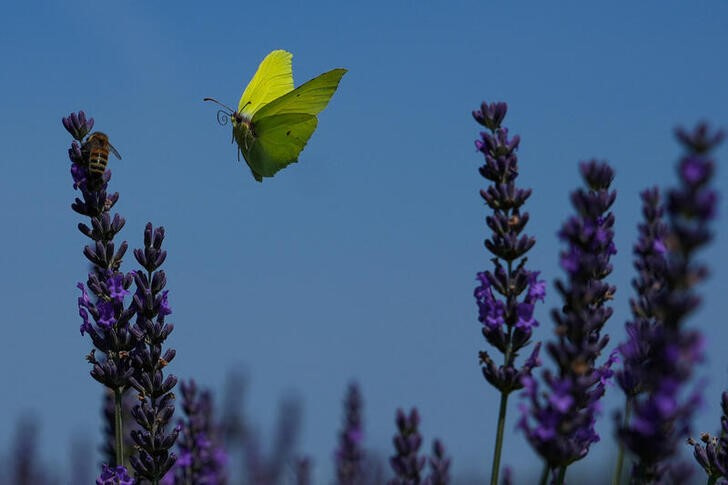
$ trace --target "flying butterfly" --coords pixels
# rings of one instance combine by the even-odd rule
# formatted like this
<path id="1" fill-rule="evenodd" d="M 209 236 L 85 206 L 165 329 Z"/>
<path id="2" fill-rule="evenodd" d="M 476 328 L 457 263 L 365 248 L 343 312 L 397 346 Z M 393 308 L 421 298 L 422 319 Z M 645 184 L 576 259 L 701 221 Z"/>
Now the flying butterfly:
<path id="1" fill-rule="evenodd" d="M 293 89 L 292 54 L 284 50 L 274 50 L 265 57 L 241 97 L 236 111 L 212 98 L 204 98 L 205 101 L 213 101 L 228 111 L 218 111 L 218 121 L 224 124 L 227 117 L 232 121 L 233 139 L 238 145 L 238 160 L 242 154 L 255 179 L 260 182 L 266 177 L 273 177 L 276 172 L 297 161 L 300 153 L 317 127 L 317 115 L 327 106 L 347 70 L 342 68 L 332 69 Z"/>
<path id="2" fill-rule="evenodd" d="M 97 177 L 101 177 L 106 169 L 110 151 L 117 159 L 121 159 L 119 152 L 111 144 L 107 135 L 101 132 L 92 132 L 83 144 L 83 150 L 88 153 L 88 169 L 90 174 Z"/>

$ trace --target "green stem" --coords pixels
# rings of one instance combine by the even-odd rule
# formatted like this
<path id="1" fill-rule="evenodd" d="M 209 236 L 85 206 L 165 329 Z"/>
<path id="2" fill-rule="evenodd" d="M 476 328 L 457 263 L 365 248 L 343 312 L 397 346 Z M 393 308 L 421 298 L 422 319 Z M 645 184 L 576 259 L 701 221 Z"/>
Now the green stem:
<path id="1" fill-rule="evenodd" d="M 557 485 L 563 485 L 564 483 L 566 471 L 567 466 L 562 466 L 559 470 L 559 472 L 557 480 Z"/>
<path id="2" fill-rule="evenodd" d="M 619 446 L 617 460 L 613 477 L 612 481 L 612 485 L 620 485 L 621 481 L 624 459 L 624 446 L 619 440 Z M 623 424 L 622 422 L 623 427 L 627 427 L 630 422 L 632 410 L 632 398 L 627 397 L 625 402 L 624 415 Z"/>
<path id="3" fill-rule="evenodd" d="M 114 389 L 115 405 L 115 443 L 116 465 L 119 466 L 124 466 L 124 447 L 123 432 L 122 399 L 123 394 L 121 388 Z"/>
<path id="4" fill-rule="evenodd" d="M 498 483 L 500 463 L 502 449 L 505 421 L 507 407 L 508 393 L 502 391 L 501 396 L 499 413 L 496 439 L 491 475 L 491 485 L 497 485 Z"/>
<path id="5" fill-rule="evenodd" d="M 547 462 L 544 462 L 544 466 L 543 469 L 539 483 L 541 485 L 546 485 L 550 469 L 550 468 Z"/>
<path id="6" fill-rule="evenodd" d="M 718 476 L 709 476 L 708 480 L 706 485 L 713 485 L 717 482 Z"/>

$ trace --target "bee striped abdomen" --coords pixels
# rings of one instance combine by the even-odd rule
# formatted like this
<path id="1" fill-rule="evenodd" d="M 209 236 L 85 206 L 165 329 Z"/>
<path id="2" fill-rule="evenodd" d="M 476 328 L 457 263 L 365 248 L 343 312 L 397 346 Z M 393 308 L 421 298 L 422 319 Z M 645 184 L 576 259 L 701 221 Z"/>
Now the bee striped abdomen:
<path id="1" fill-rule="evenodd" d="M 119 158 L 118 153 L 109 142 L 108 136 L 100 132 L 93 132 L 84 143 L 88 150 L 88 169 L 90 174 L 94 176 L 101 177 L 105 171 L 107 166 L 110 150 Z"/>

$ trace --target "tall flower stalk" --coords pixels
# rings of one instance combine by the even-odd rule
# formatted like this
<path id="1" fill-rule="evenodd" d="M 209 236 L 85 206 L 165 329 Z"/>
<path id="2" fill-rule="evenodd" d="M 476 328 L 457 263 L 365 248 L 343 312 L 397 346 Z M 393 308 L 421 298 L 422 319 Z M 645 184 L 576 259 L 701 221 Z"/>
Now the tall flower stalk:
<path id="1" fill-rule="evenodd" d="M 510 139 L 507 128 L 500 126 L 507 112 L 507 104 L 502 102 L 488 104 L 484 102 L 473 114 L 476 121 L 487 129 L 475 143 L 477 149 L 484 155 L 485 163 L 479 169 L 480 174 L 491 184 L 480 193 L 490 211 L 485 221 L 492 233 L 485 241 L 486 248 L 492 254 L 493 270 L 477 273 L 479 284 L 474 293 L 477 302 L 484 339 L 503 355 L 502 365 L 498 365 L 487 351 L 480 351 L 479 358 L 484 378 L 501 393 L 500 404 L 491 473 L 491 485 L 497 485 L 498 480 L 508 398 L 511 392 L 521 389 L 523 378 L 530 376 L 532 369 L 537 366 L 540 343 L 536 344 L 521 368 L 516 368 L 516 357 L 530 342 L 533 329 L 538 323 L 533 316 L 536 301 L 545 298 L 545 283 L 537 278 L 540 273 L 526 269 L 526 253 L 535 245 L 535 239 L 523 233 L 530 215 L 521 209 L 531 194 L 531 190 L 518 188 L 515 183 L 519 173 L 517 151 L 520 140 L 518 134 Z"/>
<path id="2" fill-rule="evenodd" d="M 80 223 L 77 228 L 92 241 L 84 247 L 83 254 L 92 265 L 86 284 L 78 283 L 81 294 L 78 300 L 79 314 L 82 320 L 81 335 L 89 334 L 94 347 L 86 359 L 93 365 L 90 376 L 113 392 L 115 404 L 115 451 L 116 465 L 120 466 L 124 464 L 122 413 L 121 402 L 134 370 L 130 356 L 139 341 L 131 331 L 130 320 L 136 312 L 135 306 L 124 303 L 133 279 L 133 274 L 125 274 L 120 271 L 121 262 L 128 245 L 125 240 L 116 248 L 114 238 L 124 226 L 125 220 L 118 214 L 111 216 L 111 212 L 119 197 L 118 193 L 108 194 L 107 189 L 111 174 L 107 166 L 100 174 L 89 169 L 90 148 L 88 139 L 84 140 L 93 127 L 94 121 L 81 111 L 63 119 L 63 125 L 74 139 L 68 152 L 71 163 L 71 172 L 74 188 L 82 194 L 72 205 L 73 211 L 89 218 L 89 223 Z"/>
<path id="3" fill-rule="evenodd" d="M 339 435 L 339 445 L 335 454 L 337 485 L 363 485 L 363 467 L 364 453 L 362 447 L 363 434 L 362 417 L 362 402 L 361 393 L 356 383 L 350 383 L 344 403 L 344 417 L 343 428 Z"/>
<path id="4" fill-rule="evenodd" d="M 685 328 L 685 320 L 701 304 L 694 287 L 708 276 L 707 265 L 695 261 L 695 253 L 712 239 L 709 223 L 715 216 L 717 193 L 711 186 L 714 168 L 711 152 L 722 140 L 722 133 L 712 133 L 705 124 L 700 124 L 691 133 L 680 129 L 675 134 L 686 152 L 678 164 L 679 187 L 668 191 L 666 204 L 667 228 L 664 240 L 665 251 L 665 265 L 661 275 L 665 283 L 652 298 L 653 312 L 656 321 L 645 338 L 649 341 L 648 356 L 643 365 L 632 370 L 639 382 L 648 384 L 644 392 L 633 400 L 632 419 L 619 428 L 619 436 L 624 446 L 634 454 L 637 460 L 632 469 L 632 483 L 660 483 L 669 478 L 677 483 L 684 480 L 686 467 L 669 461 L 676 456 L 678 444 L 689 434 L 691 419 L 701 400 L 698 390 L 690 391 L 686 389 L 696 364 L 702 360 L 703 341 L 699 332 Z M 716 475 L 712 468 L 708 475 Z"/>
<path id="5" fill-rule="evenodd" d="M 613 297 L 616 288 L 604 280 L 613 270 L 609 259 L 616 251 L 613 241 L 614 216 L 609 210 L 617 195 L 610 187 L 614 175 L 613 170 L 605 163 L 593 161 L 579 165 L 586 187 L 572 193 L 571 201 L 576 213 L 565 222 L 558 237 L 568 245 L 561 254 L 560 263 L 568 278 L 556 282 L 556 288 L 563 301 L 563 307 L 552 311 L 557 341 L 547 343 L 546 349 L 557 365 L 557 372 L 544 371 L 545 392 L 539 392 L 538 383 L 528 375 L 523 380 L 531 407 L 524 406 L 519 426 L 525 433 L 530 443 L 545 462 L 542 484 L 551 472 L 558 484 L 563 484 L 567 466 L 587 455 L 591 444 L 600 439 L 594 428 L 595 419 L 599 409 L 599 400 L 604 393 L 606 381 L 612 374 L 613 355 L 600 365 L 597 361 L 608 342 L 608 335 L 601 335 L 602 327 L 612 314 L 612 309 L 606 305 Z"/>
<path id="6" fill-rule="evenodd" d="M 144 229 L 144 249 L 134 249 L 134 256 L 144 270 L 134 272 L 135 292 L 133 300 L 137 318 L 132 330 L 139 344 L 134 349 L 132 355 L 135 372 L 128 380 L 137 392 L 140 403 L 133 408 L 132 414 L 140 428 L 133 430 L 131 435 L 139 452 L 130 459 L 137 476 L 148 480 L 157 485 L 173 465 L 177 456 L 169 451 L 174 444 L 180 431 L 179 427 L 169 430 L 169 423 L 174 413 L 175 395 L 171 392 L 177 382 L 177 378 L 171 374 L 164 378 L 164 368 L 176 357 L 174 349 L 163 349 L 164 342 L 175 326 L 165 321 L 166 316 L 172 313 L 168 300 L 168 291 L 164 289 L 166 285 L 166 276 L 164 270 L 159 269 L 166 258 L 166 251 L 162 248 L 165 232 L 163 227 L 154 228 L 149 222 Z"/>
<path id="7" fill-rule="evenodd" d="M 631 418 L 632 408 L 636 399 L 650 388 L 651 384 L 642 370 L 650 364 L 652 336 L 660 322 L 656 313 L 656 297 L 665 289 L 666 247 L 667 226 L 663 220 L 664 208 L 661 202 L 659 190 L 655 187 L 641 192 L 643 222 L 638 225 L 638 239 L 633 248 L 634 264 L 637 274 L 631 281 L 637 295 L 630 300 L 632 319 L 626 323 L 627 340 L 619 346 L 623 367 L 616 372 L 616 380 L 625 394 L 625 402 L 624 411 L 617 416 L 617 426 L 628 426 Z M 615 485 L 621 481 L 624 457 L 624 446 L 620 439 L 618 454 L 613 480 Z"/>
<path id="8" fill-rule="evenodd" d="M 420 418 L 417 409 L 413 408 L 408 415 L 401 409 L 397 409 L 396 419 L 396 423 L 398 431 L 393 438 L 393 442 L 396 452 L 396 454 L 390 458 L 390 465 L 397 476 L 388 482 L 388 485 L 419 485 L 422 479 L 422 471 L 426 462 L 426 458 L 419 455 L 419 449 L 422 443 L 422 438 L 418 429 Z"/>
<path id="9" fill-rule="evenodd" d="M 224 485 L 227 481 L 225 467 L 227 460 L 227 456 L 221 444 L 221 430 L 214 416 L 214 407 L 210 391 L 199 391 L 194 380 L 190 380 L 181 384 L 182 406 L 186 418 L 180 422 L 181 432 L 178 442 L 179 457 L 175 465 L 166 476 L 163 484 L 186 485 Z"/>

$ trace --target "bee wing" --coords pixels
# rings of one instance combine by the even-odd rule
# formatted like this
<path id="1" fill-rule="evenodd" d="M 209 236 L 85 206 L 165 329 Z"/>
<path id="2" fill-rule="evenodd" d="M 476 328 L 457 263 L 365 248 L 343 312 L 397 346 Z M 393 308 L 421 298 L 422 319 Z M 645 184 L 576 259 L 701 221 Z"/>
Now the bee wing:
<path id="1" fill-rule="evenodd" d="M 108 143 L 109 148 L 111 153 L 113 153 L 116 158 L 120 160 L 121 160 L 121 157 L 119 153 L 115 147 L 110 143 Z"/>

